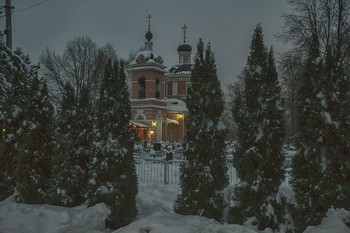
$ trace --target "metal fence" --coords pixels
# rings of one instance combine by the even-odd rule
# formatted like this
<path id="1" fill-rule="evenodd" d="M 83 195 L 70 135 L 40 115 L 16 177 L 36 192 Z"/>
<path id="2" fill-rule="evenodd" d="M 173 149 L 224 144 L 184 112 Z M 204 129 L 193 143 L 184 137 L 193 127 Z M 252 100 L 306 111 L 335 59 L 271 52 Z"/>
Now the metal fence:
<path id="1" fill-rule="evenodd" d="M 136 168 L 136 172 L 138 177 L 138 182 L 152 182 L 168 184 L 171 183 L 179 183 L 180 177 L 180 165 L 185 161 L 181 160 L 174 160 L 168 161 L 164 159 L 160 158 L 149 158 L 137 156 L 134 156 Z"/>
<path id="2" fill-rule="evenodd" d="M 152 182 L 168 184 L 173 183 L 178 184 L 180 180 L 180 167 L 183 162 L 185 162 L 183 154 L 183 150 L 180 143 L 176 143 L 174 144 L 162 145 L 159 151 L 153 150 L 150 145 L 137 144 L 134 150 L 134 158 L 139 182 Z M 234 144 L 231 143 L 226 150 L 227 162 L 227 175 L 231 186 L 239 183 L 239 180 L 236 175 L 236 171 L 233 165 Z M 284 165 L 285 171 L 285 181 L 288 185 L 291 177 L 291 160 L 296 152 L 295 148 L 287 145 L 283 147 L 283 153 L 285 157 Z M 172 149 L 172 160 L 166 160 L 167 147 L 170 145 Z"/>
<path id="3" fill-rule="evenodd" d="M 134 155 L 137 177 L 138 175 L 138 181 L 142 183 L 152 182 L 161 183 L 167 184 L 172 183 L 178 184 L 180 180 L 180 166 L 186 160 L 166 160 L 161 152 L 152 158 L 147 155 L 141 154 Z M 233 185 L 238 183 L 238 179 L 236 176 L 236 172 L 232 164 L 228 160 L 228 169 L 227 173 L 229 180 L 229 184 Z"/>

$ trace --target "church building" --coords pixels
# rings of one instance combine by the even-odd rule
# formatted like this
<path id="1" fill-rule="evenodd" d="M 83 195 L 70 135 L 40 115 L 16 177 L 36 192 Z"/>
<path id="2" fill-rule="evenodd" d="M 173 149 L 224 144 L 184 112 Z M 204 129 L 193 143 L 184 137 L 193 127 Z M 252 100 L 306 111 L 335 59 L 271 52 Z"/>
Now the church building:
<path id="1" fill-rule="evenodd" d="M 128 71 L 131 79 L 131 102 L 132 118 L 130 122 L 131 127 L 135 134 L 137 140 L 147 140 L 151 142 L 169 141 L 170 142 L 183 140 L 186 133 L 186 121 L 188 112 L 186 104 L 186 96 L 188 88 L 191 86 L 191 68 L 192 70 L 191 57 L 192 47 L 186 43 L 186 25 L 182 26 L 183 32 L 183 43 L 178 46 L 177 50 L 179 58 L 179 63 L 168 69 L 164 64 L 162 57 L 154 52 L 152 39 L 153 35 L 150 28 L 150 22 L 151 16 L 148 16 L 148 30 L 145 36 L 145 49 L 137 54 L 134 59 L 129 65 Z"/>

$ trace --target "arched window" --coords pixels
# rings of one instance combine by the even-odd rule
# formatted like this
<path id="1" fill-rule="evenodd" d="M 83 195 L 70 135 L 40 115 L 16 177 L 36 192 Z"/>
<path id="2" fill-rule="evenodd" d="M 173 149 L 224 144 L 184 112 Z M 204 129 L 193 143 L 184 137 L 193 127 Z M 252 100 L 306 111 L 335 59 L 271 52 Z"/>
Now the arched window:
<path id="1" fill-rule="evenodd" d="M 160 82 L 158 78 L 157 77 L 156 82 L 155 86 L 156 84 L 155 92 L 155 96 L 156 98 L 160 98 Z"/>
<path id="2" fill-rule="evenodd" d="M 145 88 L 146 83 L 145 82 L 145 78 L 143 77 L 139 79 L 138 84 L 139 84 L 138 87 L 138 98 L 145 98 L 145 92 L 146 86 Z"/>

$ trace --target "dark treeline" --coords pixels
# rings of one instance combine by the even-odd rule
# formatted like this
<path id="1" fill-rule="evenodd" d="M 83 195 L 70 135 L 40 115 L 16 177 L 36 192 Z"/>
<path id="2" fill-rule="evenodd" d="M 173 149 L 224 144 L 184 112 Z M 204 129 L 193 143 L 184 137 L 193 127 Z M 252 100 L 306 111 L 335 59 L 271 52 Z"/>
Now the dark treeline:
<path id="1" fill-rule="evenodd" d="M 136 203 L 137 183 L 133 157 L 133 141 L 129 126 L 130 110 L 129 95 L 123 61 L 117 58 L 111 47 L 99 48 L 88 38 L 77 38 L 68 42 L 62 57 L 46 49 L 42 57 L 44 78 L 40 78 L 38 73 L 39 67 L 30 64 L 30 59 L 19 50 L 13 52 L 2 43 L 0 45 L 0 85 L 1 89 L 0 116 L 1 125 L 0 170 L 0 199 L 2 200 L 14 194 L 16 202 L 31 204 L 46 203 L 70 207 L 84 204 L 93 205 L 97 203 L 106 203 L 111 211 L 105 225 L 113 230 L 126 225 L 136 219 L 137 213 Z"/>

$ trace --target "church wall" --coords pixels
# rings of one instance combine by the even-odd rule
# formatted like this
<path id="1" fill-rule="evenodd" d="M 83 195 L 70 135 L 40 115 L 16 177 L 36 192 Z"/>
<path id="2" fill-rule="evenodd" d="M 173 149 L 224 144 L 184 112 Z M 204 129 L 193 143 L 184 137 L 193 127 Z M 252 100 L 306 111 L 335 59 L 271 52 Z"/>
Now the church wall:
<path id="1" fill-rule="evenodd" d="M 145 98 L 156 98 L 156 81 L 158 78 L 160 87 L 159 89 L 160 93 L 158 98 L 164 98 L 164 74 L 160 72 L 153 70 L 147 69 L 143 69 L 145 70 L 136 70 L 132 72 L 132 86 L 131 90 L 132 90 L 131 94 L 132 98 L 137 99 L 139 98 L 139 92 L 138 94 L 139 88 L 139 79 L 143 77 L 145 78 L 145 89 L 146 87 L 145 94 Z"/>
<path id="2" fill-rule="evenodd" d="M 187 83 L 189 83 L 189 78 L 187 77 L 177 77 L 175 78 L 171 78 L 166 81 L 167 83 L 167 93 L 166 93 L 168 98 L 178 98 L 184 100 L 185 100 L 187 92 Z M 173 83 L 174 81 L 177 82 L 177 95 L 173 95 Z"/>

